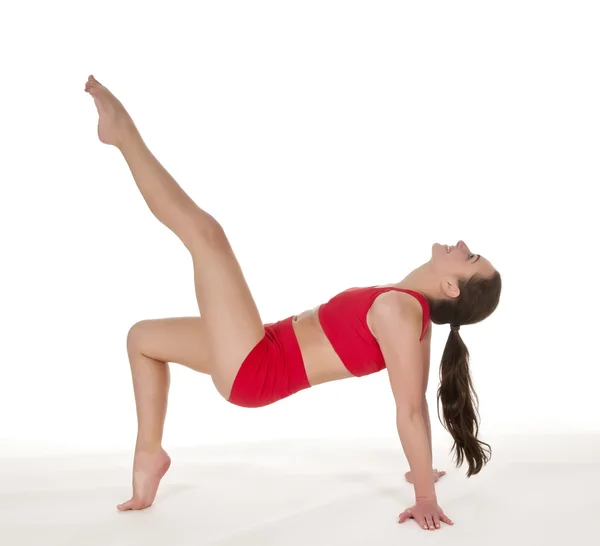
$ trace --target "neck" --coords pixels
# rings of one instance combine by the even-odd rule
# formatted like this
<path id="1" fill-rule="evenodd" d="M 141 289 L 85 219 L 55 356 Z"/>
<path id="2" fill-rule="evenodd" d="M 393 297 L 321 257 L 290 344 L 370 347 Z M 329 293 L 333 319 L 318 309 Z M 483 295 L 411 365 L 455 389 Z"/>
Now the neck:
<path id="1" fill-rule="evenodd" d="M 399 288 L 419 292 L 432 299 L 440 299 L 446 296 L 441 290 L 439 277 L 432 271 L 430 261 L 415 269 L 402 280 L 394 285 Z"/>

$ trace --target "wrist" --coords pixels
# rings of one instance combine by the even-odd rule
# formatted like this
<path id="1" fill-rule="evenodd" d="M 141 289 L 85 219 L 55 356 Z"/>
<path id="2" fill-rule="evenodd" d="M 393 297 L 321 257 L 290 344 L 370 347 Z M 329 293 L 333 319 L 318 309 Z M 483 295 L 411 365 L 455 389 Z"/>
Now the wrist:
<path id="1" fill-rule="evenodd" d="M 416 496 L 415 499 L 415 503 L 424 502 L 433 502 L 437 504 L 437 498 L 434 494 L 433 496 Z"/>
<path id="2" fill-rule="evenodd" d="M 417 473 L 413 471 L 414 479 L 414 490 L 416 499 L 436 499 L 436 494 L 434 474 L 432 469 L 424 470 L 426 469 L 419 469 Z"/>

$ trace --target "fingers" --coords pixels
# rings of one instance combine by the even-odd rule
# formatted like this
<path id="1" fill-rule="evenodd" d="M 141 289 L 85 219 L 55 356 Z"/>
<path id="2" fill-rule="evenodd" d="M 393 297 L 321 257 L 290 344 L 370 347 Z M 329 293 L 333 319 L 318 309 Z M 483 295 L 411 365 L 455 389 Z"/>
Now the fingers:
<path id="1" fill-rule="evenodd" d="M 449 525 L 453 525 L 454 524 L 443 512 L 439 517 L 439 519 Z"/>
<path id="2" fill-rule="evenodd" d="M 408 519 L 412 517 L 412 514 L 410 509 L 406 509 L 400 516 L 398 522 L 398 523 L 402 523 L 406 521 Z"/>
<path id="3" fill-rule="evenodd" d="M 449 525 L 454 525 L 454 522 L 442 512 L 439 516 L 436 514 L 425 516 L 415 517 L 410 507 L 399 515 L 398 523 L 403 523 L 413 517 L 422 529 L 429 530 L 441 529 L 441 521 Z"/>
<path id="4" fill-rule="evenodd" d="M 445 475 L 447 473 L 444 471 L 440 471 L 434 470 L 434 483 L 437 483 L 441 477 Z"/>

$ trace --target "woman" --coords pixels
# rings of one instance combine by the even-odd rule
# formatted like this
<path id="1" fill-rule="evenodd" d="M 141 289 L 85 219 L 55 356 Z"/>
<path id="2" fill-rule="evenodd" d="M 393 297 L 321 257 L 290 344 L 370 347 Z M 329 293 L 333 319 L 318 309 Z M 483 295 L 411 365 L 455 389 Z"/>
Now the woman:
<path id="1" fill-rule="evenodd" d="M 210 375 L 219 393 L 228 401 L 247 408 L 263 406 L 320 383 L 373 373 L 387 367 L 396 404 L 399 436 L 411 468 L 410 479 L 415 485 L 416 504 L 400 516 L 400 523 L 412 516 L 425 530 L 439 528 L 440 520 L 452 524 L 437 504 L 434 484 L 442 473 L 432 472 L 430 426 L 425 396 L 429 371 L 431 324 L 454 324 L 442 358 L 442 382 L 438 393 L 444 406 L 444 422 L 454 439 L 458 466 L 466 457 L 470 475 L 476 474 L 488 459 L 477 436 L 477 426 L 468 367 L 468 352 L 458 333 L 458 325 L 477 323 L 491 314 L 497 306 L 501 288 L 500 275 L 484 257 L 471 253 L 463 241 L 452 247 L 434 243 L 431 260 L 413 271 L 400 283 L 379 287 L 355 288 L 344 291 L 317 308 L 272 324 L 264 325 L 234 253 L 220 224 L 208 213 L 198 207 L 149 151 L 129 114 L 111 92 L 90 75 L 85 89 L 94 99 L 99 115 L 98 133 L 101 142 L 116 146 L 123 154 L 141 194 L 154 215 L 180 238 L 192 256 L 196 295 L 202 317 L 146 320 L 132 326 L 127 340 L 138 418 L 138 429 L 133 472 L 133 498 L 117 507 L 121 510 L 142 509 L 152 505 L 161 479 L 170 466 L 170 458 L 161 446 L 169 385 L 169 362 L 176 362 Z"/>

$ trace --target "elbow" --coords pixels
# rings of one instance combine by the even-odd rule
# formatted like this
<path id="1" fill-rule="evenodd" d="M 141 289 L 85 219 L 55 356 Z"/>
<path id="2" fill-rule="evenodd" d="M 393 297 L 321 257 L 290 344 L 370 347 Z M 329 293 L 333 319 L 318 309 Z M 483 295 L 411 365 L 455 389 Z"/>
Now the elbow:
<path id="1" fill-rule="evenodd" d="M 402 421 L 411 420 L 415 418 L 422 418 L 424 414 L 423 408 L 423 404 L 415 404 L 411 405 L 406 405 L 398 406 L 396 412 L 397 422 Z"/>
<path id="2" fill-rule="evenodd" d="M 427 407 L 427 400 L 424 394 L 421 396 L 412 396 L 408 401 L 405 396 L 402 400 L 396 400 L 396 411 L 398 419 L 403 419 L 423 416 L 428 408 Z"/>

